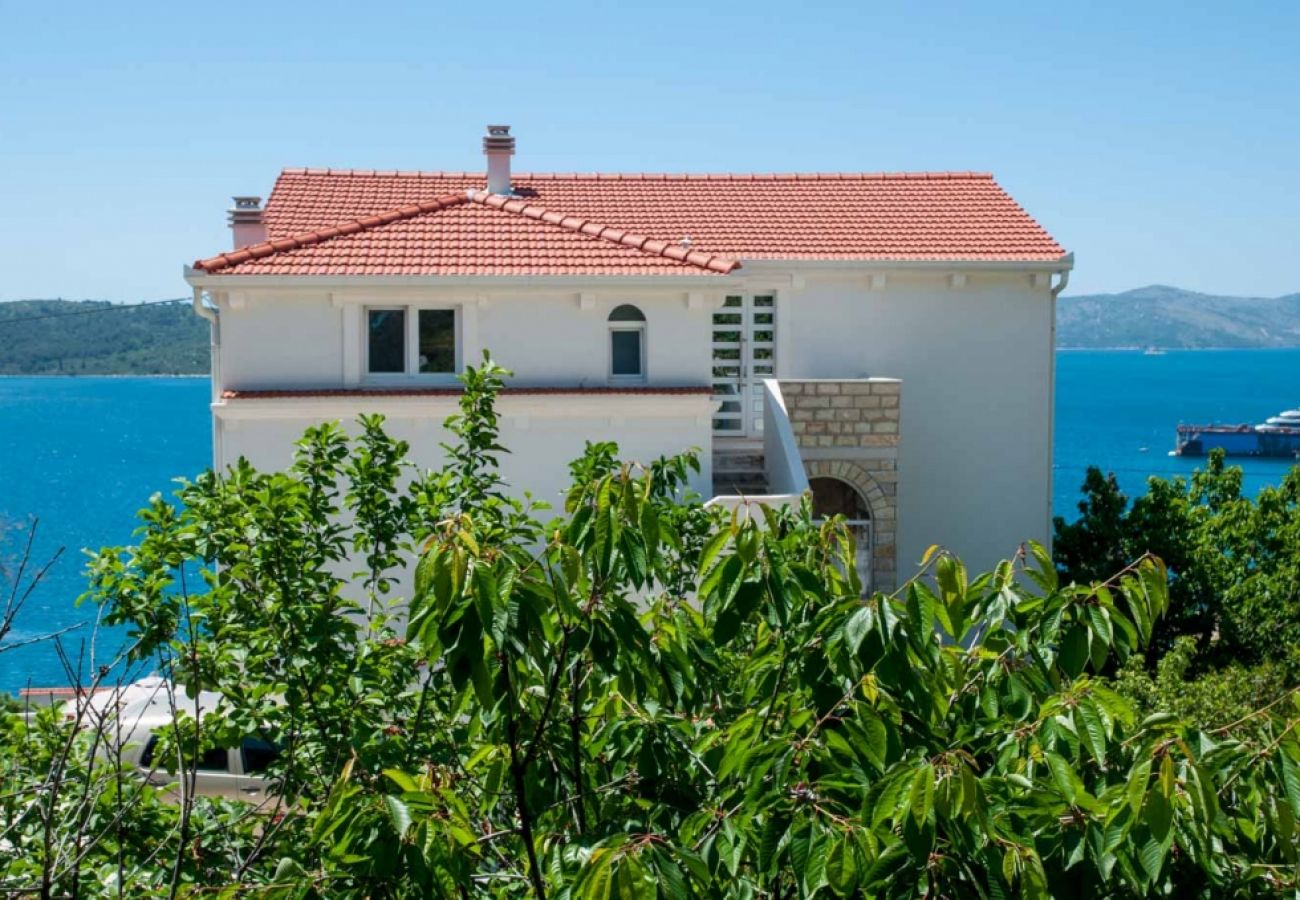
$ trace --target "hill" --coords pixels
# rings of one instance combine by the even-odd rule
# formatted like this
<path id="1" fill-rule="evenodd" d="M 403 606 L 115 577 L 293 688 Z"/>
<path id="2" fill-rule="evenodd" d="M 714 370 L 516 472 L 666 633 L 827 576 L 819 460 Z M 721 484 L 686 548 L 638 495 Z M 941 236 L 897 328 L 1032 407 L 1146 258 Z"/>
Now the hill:
<path id="1" fill-rule="evenodd" d="M 1057 346 L 1067 348 L 1161 347 L 1166 348 L 1271 348 L 1300 346 L 1300 294 L 1269 298 L 1208 295 L 1166 286 L 1154 285 L 1117 294 L 1062 296 L 1057 303 Z"/>
<path id="2" fill-rule="evenodd" d="M 131 308 L 102 301 L 24 300 L 0 304 L 0 375 L 105 375 L 206 374 L 209 367 L 209 325 L 195 314 L 188 299 Z"/>

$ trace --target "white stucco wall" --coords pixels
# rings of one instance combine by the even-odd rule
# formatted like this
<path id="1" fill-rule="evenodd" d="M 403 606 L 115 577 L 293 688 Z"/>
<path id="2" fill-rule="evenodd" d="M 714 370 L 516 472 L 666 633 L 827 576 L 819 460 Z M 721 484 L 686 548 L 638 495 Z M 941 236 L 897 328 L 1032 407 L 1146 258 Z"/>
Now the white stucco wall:
<path id="1" fill-rule="evenodd" d="M 219 307 L 223 389 L 253 390 L 413 385 L 417 381 L 371 380 L 363 373 L 363 316 L 365 305 L 457 306 L 463 362 L 476 362 L 485 346 L 514 373 L 513 386 L 592 387 L 608 384 L 608 313 L 619 303 L 634 303 L 645 313 L 648 386 L 707 386 L 711 374 L 711 313 L 727 293 L 774 293 L 777 298 L 777 377 L 790 379 L 887 377 L 902 379 L 901 444 L 898 463 L 898 564 L 900 580 L 907 577 L 928 545 L 951 547 L 976 572 L 1013 553 L 1023 540 L 1050 538 L 1051 457 L 1052 301 L 1045 271 L 993 271 L 955 266 L 916 270 L 752 262 L 734 276 L 693 284 L 612 284 L 608 281 L 550 287 L 542 280 L 480 285 L 249 287 L 233 278 L 210 290 Z M 582 408 L 557 399 L 540 415 L 535 399 L 503 397 L 503 439 L 516 453 L 504 463 L 507 479 L 552 499 L 565 482 L 565 464 L 580 452 L 583 439 L 620 441 L 626 456 L 644 459 L 698 445 L 709 463 L 709 401 L 704 396 L 637 398 L 585 398 Z M 451 411 L 451 399 L 295 406 L 293 401 L 239 400 L 217 410 L 221 462 L 243 454 L 264 467 L 286 464 L 292 443 L 309 421 L 352 418 L 362 410 L 387 412 L 393 432 L 411 441 L 420 465 L 436 465 L 441 420 Z M 695 487 L 709 494 L 707 471 Z"/>
<path id="2" fill-rule="evenodd" d="M 973 573 L 1011 556 L 1026 538 L 1047 542 L 1050 536 L 1051 456 L 1052 303 L 1050 289 L 1027 274 L 970 274 L 959 288 L 941 274 L 888 274 L 884 285 L 875 287 L 862 274 L 806 274 L 801 290 L 792 288 L 778 296 L 782 329 L 778 339 L 778 371 L 781 378 L 889 377 L 902 379 L 901 444 L 898 465 L 899 575 L 908 578 L 927 546 L 940 543 L 959 554 Z"/>
<path id="3" fill-rule="evenodd" d="M 515 375 L 511 383 L 518 386 L 595 386 L 609 383 L 609 312 L 623 302 L 637 306 L 646 317 L 646 384 L 653 386 L 696 386 L 709 384 L 710 308 L 701 295 L 670 285 L 652 288 L 605 289 L 589 291 L 531 289 L 499 292 L 447 289 L 428 290 L 254 291 L 217 294 L 221 319 L 223 388 L 232 390 L 334 388 L 421 383 L 418 379 L 368 376 L 364 370 L 364 312 L 367 305 L 457 308 L 463 361 L 476 365 L 485 347 Z"/>
<path id="4" fill-rule="evenodd" d="M 644 463 L 694 447 L 703 450 L 701 473 L 692 480 L 692 489 L 707 496 L 711 481 L 709 397 L 701 395 L 535 395 L 506 393 L 498 401 L 502 444 L 511 451 L 501 459 L 501 475 L 513 489 L 531 491 L 536 498 L 557 504 L 569 482 L 568 463 L 582 454 L 585 440 L 613 440 L 619 444 L 622 458 Z M 366 397 L 227 400 L 214 406 L 220 462 L 227 465 L 242 456 L 261 469 L 284 469 L 292 460 L 294 443 L 308 426 L 338 420 L 350 430 L 361 413 L 383 413 L 388 433 L 411 444 L 410 459 L 421 469 L 439 468 L 445 456 L 439 445 L 449 439 L 441 424 L 457 410 L 455 397 Z"/>

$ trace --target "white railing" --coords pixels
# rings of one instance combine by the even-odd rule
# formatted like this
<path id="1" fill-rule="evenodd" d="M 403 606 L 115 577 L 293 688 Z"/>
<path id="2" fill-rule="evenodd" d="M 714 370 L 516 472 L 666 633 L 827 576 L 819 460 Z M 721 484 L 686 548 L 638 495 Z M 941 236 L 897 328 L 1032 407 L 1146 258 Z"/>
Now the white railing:
<path id="1" fill-rule="evenodd" d="M 758 504 L 774 507 L 798 506 L 809 485 L 777 379 L 764 379 L 763 435 L 764 449 L 764 472 L 767 482 L 768 493 L 760 495 L 729 495 L 715 496 L 707 502 L 706 506 L 718 506 L 748 514 Z"/>
<path id="2" fill-rule="evenodd" d="M 764 379 L 764 466 L 769 488 L 774 494 L 801 496 L 809 489 L 809 484 L 778 381 L 774 378 Z"/>

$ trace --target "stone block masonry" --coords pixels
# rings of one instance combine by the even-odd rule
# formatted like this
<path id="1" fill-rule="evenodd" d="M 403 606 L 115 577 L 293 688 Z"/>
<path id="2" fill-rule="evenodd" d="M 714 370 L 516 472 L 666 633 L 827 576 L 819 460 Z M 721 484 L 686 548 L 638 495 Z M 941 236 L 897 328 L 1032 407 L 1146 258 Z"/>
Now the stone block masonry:
<path id="1" fill-rule="evenodd" d="M 871 517 L 871 587 L 876 590 L 892 591 L 897 585 L 897 470 L 900 441 L 901 381 L 897 379 L 875 378 L 840 380 L 779 380 L 779 384 L 808 478 L 834 478 L 852 485 L 865 502 Z"/>

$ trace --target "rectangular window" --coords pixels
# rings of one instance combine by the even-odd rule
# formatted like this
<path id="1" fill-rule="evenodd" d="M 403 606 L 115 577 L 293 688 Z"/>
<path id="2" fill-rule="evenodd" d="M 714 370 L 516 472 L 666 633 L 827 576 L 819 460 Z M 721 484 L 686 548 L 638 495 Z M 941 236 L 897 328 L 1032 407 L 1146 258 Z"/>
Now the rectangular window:
<path id="1" fill-rule="evenodd" d="M 639 377 L 643 375 L 642 344 L 643 330 L 615 330 L 611 332 L 611 374 L 616 377 Z"/>
<path id="2" fill-rule="evenodd" d="M 201 757 L 196 763 L 196 769 L 202 771 L 225 772 L 229 771 L 229 755 L 226 748 L 211 748 L 204 751 Z"/>
<path id="3" fill-rule="evenodd" d="M 373 374 L 403 373 L 405 369 L 406 313 L 405 309 L 372 309 L 367 311 L 368 349 L 368 371 Z"/>
<path id="4" fill-rule="evenodd" d="M 423 373 L 454 373 L 456 368 L 456 344 L 455 311 L 447 309 L 425 309 L 418 312 L 419 331 L 418 338 L 418 372 Z"/>
<path id="5" fill-rule="evenodd" d="M 459 359 L 457 309 L 424 309 L 413 306 L 373 307 L 365 310 L 365 373 L 374 376 L 450 376 L 456 373 Z"/>

